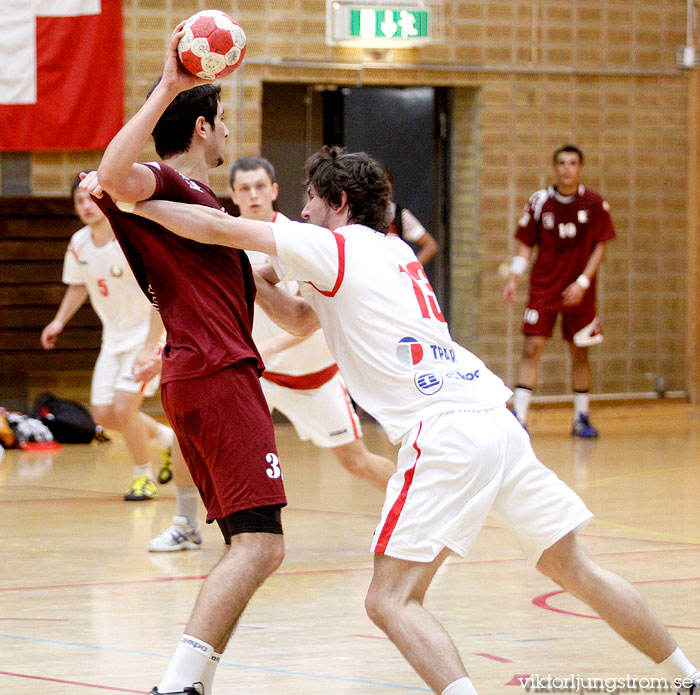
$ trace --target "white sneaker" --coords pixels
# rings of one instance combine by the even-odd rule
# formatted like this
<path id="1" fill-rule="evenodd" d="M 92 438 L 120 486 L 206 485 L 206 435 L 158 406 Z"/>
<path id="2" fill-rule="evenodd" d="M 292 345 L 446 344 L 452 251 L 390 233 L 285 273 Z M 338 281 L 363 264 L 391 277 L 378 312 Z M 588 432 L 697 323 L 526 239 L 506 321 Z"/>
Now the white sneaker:
<path id="1" fill-rule="evenodd" d="M 688 688 L 684 688 L 678 691 L 676 695 L 698 695 L 700 692 L 700 680 L 695 680 L 693 684 Z"/>
<path id="2" fill-rule="evenodd" d="M 200 547 L 202 543 L 200 532 L 200 522 L 194 528 L 188 525 L 188 521 L 186 517 L 177 515 L 173 517 L 173 524 L 161 534 L 150 541 L 148 546 L 148 550 L 154 552 L 167 552 L 196 549 Z"/>

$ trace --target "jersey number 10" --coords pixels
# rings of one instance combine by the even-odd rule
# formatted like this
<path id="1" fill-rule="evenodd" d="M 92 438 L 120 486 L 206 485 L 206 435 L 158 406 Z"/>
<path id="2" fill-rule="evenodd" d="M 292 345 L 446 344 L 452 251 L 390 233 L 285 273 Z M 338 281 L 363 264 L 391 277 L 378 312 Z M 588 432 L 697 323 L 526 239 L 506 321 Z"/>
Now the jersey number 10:
<path id="1" fill-rule="evenodd" d="M 433 317 L 442 322 L 446 322 L 444 317 L 439 307 L 438 301 L 423 267 L 419 261 L 410 262 L 406 267 L 399 265 L 400 272 L 407 274 L 411 281 L 414 292 L 423 318 L 429 319 Z"/>

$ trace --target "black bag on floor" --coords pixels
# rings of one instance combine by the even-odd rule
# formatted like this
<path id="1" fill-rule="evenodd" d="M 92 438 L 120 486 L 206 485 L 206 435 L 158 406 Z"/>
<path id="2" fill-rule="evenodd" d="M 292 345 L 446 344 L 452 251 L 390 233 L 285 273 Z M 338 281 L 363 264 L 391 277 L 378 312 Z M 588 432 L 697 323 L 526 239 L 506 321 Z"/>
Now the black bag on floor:
<path id="1" fill-rule="evenodd" d="M 50 393 L 44 393 L 39 396 L 34 404 L 33 417 L 40 420 L 52 433 L 55 440 L 61 443 L 89 443 L 95 438 L 102 440 L 101 428 L 97 426 L 88 409 L 77 402 L 60 399 Z"/>

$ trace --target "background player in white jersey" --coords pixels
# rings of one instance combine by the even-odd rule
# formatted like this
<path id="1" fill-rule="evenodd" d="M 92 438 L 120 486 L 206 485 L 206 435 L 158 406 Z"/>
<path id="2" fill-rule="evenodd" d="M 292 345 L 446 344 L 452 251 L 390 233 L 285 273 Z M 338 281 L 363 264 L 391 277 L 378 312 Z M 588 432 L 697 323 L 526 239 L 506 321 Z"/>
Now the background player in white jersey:
<path id="1" fill-rule="evenodd" d="M 254 314 L 253 336 L 266 366 L 260 381 L 270 409 L 277 409 L 290 420 L 301 439 L 309 439 L 317 446 L 331 449 L 342 466 L 352 474 L 367 480 L 383 491 L 395 468 L 390 461 L 369 451 L 363 443 L 360 422 L 355 412 L 341 375 L 320 329 L 308 337 L 293 336 L 282 329 L 258 308 Z M 238 207 L 242 217 L 267 222 L 288 220 L 274 209 L 278 188 L 274 167 L 266 158 L 251 156 L 237 160 L 232 166 L 230 173 L 231 198 Z M 268 255 L 258 252 L 247 252 L 253 265 L 268 262 Z M 285 290 L 297 295 L 298 284 L 284 283 Z"/>
<path id="2" fill-rule="evenodd" d="M 578 544 L 575 534 L 592 516 L 580 498 L 536 458 L 526 433 L 504 407 L 510 391 L 478 358 L 451 340 L 447 325 L 420 263 L 403 241 L 385 234 L 390 190 L 383 167 L 363 153 L 348 154 L 339 148 L 324 148 L 307 162 L 308 201 L 301 215 L 313 224 L 268 224 L 231 217 L 207 208 L 155 200 L 137 204 L 134 211 L 185 237 L 204 242 L 256 250 L 279 257 L 286 268 L 286 277 L 305 281 L 303 293 L 315 309 L 333 352 L 355 399 L 381 422 L 391 439 L 401 442 L 397 472 L 389 481 L 385 506 L 374 540 L 375 566 L 366 604 L 370 617 L 383 629 L 433 691 L 445 695 L 473 695 L 477 692 L 449 635 L 422 604 L 436 571 L 451 551 L 465 556 L 490 511 L 504 524 L 536 568 L 593 608 L 614 630 L 658 664 L 674 679 L 688 679 L 681 694 L 696 693 L 700 685 L 700 673 L 688 660 L 637 590 L 627 581 L 595 564 Z M 267 301 L 279 300 L 280 319 L 297 311 L 300 299 L 269 285 Z"/>
<path id="3" fill-rule="evenodd" d="M 172 430 L 139 410 L 145 397 L 154 395 L 158 385 L 158 376 L 153 377 L 154 361 L 159 363 L 158 348 L 164 330 L 159 315 L 142 293 L 106 218 L 87 192 L 78 187 L 80 179 L 76 177 L 71 192 L 76 213 L 85 226 L 72 236 L 64 261 L 63 280 L 67 288 L 55 317 L 41 332 L 41 345 L 47 350 L 55 347 L 59 336 L 68 322 L 89 297 L 103 327 L 101 349 L 93 371 L 90 402 L 93 416 L 99 425 L 122 432 L 134 463 L 133 481 L 124 498 L 129 501 L 141 501 L 155 498 L 158 493 L 154 479 L 150 457 L 149 439 L 156 438 L 163 451 L 163 463 L 158 475 L 161 484 L 171 480 L 171 453 L 174 437 Z M 137 378 L 141 373 L 149 375 L 146 383 Z"/>
<path id="4" fill-rule="evenodd" d="M 539 371 L 539 363 L 559 313 L 562 317 L 562 335 L 569 345 L 575 411 L 572 435 L 585 438 L 598 437 L 598 431 L 591 425 L 589 417 L 589 390 L 591 381 L 588 348 L 603 341 L 603 336 L 596 310 L 596 286 L 597 272 L 604 258 L 606 243 L 615 236 L 607 202 L 580 184 L 583 167 L 583 153 L 574 145 L 566 145 L 554 151 L 553 160 L 556 184 L 533 194 L 530 199 L 519 222 L 515 236 L 518 241 L 518 249 L 511 263 L 510 274 L 503 292 L 503 298 L 508 304 L 514 301 L 517 281 L 527 268 L 534 246 L 538 247 L 537 257 L 531 271 L 528 303 L 524 313 L 522 329 L 524 339 L 517 384 L 514 390 L 514 412 L 521 424 L 526 427 L 527 414 Z"/>

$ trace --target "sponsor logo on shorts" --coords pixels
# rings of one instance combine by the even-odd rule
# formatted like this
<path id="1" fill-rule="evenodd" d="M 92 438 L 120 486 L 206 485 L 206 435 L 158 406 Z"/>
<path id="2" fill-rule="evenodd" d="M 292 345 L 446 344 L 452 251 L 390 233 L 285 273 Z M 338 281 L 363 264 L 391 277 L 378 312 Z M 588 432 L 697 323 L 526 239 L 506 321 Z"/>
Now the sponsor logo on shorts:
<path id="1" fill-rule="evenodd" d="M 396 352 L 398 360 L 405 366 L 414 366 L 420 363 L 424 355 L 424 351 L 422 345 L 414 337 L 404 337 L 399 342 L 397 346 Z"/>
<path id="2" fill-rule="evenodd" d="M 555 226 L 555 221 L 553 212 L 545 212 L 542 216 L 542 225 L 544 229 L 552 230 Z"/>
<path id="3" fill-rule="evenodd" d="M 421 373 L 416 373 L 414 377 L 414 382 L 418 390 L 425 395 L 432 395 L 438 392 L 443 387 L 443 375 L 430 372 L 423 372 Z"/>
<path id="4" fill-rule="evenodd" d="M 526 308 L 524 312 L 523 321 L 530 325 L 534 325 L 538 323 L 539 317 L 539 313 L 536 309 Z"/>
<path id="5" fill-rule="evenodd" d="M 346 428 L 342 428 L 344 429 L 337 430 L 330 432 L 329 431 L 329 436 L 332 437 L 341 435 L 347 432 L 349 430 Z"/>
<path id="6" fill-rule="evenodd" d="M 447 374 L 446 373 L 446 377 L 452 379 L 460 379 L 464 381 L 472 381 L 479 378 L 479 371 L 478 369 L 473 372 L 468 372 L 454 371 Z"/>

